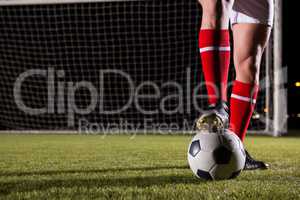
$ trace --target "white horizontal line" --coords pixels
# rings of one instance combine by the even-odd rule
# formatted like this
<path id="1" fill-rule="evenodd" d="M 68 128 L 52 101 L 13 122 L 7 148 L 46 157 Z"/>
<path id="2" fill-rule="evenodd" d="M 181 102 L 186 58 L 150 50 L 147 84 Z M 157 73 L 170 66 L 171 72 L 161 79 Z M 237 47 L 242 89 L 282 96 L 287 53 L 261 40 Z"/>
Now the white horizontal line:
<path id="1" fill-rule="evenodd" d="M 200 54 L 201 53 L 209 51 L 229 51 L 231 50 L 230 46 L 225 47 L 215 46 L 211 46 L 207 47 L 201 48 L 198 50 L 200 50 Z"/>
<path id="2" fill-rule="evenodd" d="M 139 0 L 0 0 L 0 6 L 5 6 L 22 5 L 35 5 L 52 4 L 62 4 L 79 3 L 86 3 L 103 2 L 116 2 L 133 1 L 141 1 Z"/>
<path id="3" fill-rule="evenodd" d="M 232 98 L 247 102 L 252 102 L 254 105 L 256 102 L 256 100 L 251 98 L 238 95 L 234 94 L 232 94 L 231 97 Z"/>

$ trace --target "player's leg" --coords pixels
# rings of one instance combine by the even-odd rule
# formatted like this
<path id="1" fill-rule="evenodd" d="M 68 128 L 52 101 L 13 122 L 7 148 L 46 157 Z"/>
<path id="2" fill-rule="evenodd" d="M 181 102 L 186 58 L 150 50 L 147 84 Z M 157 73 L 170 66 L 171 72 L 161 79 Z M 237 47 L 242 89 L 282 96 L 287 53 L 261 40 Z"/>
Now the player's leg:
<path id="1" fill-rule="evenodd" d="M 230 60 L 230 48 L 229 23 L 229 19 L 233 3 L 233 0 L 199 0 L 203 11 L 201 27 L 199 33 L 199 46 L 205 80 L 208 95 L 208 99 L 210 106 L 214 112 L 209 112 L 201 116 L 197 123 L 197 129 L 209 128 L 211 127 L 206 127 L 214 124 L 219 127 L 224 125 L 224 121 L 228 121 L 228 115 L 224 104 L 222 102 L 227 102 L 227 87 L 228 75 Z"/>
<path id="2" fill-rule="evenodd" d="M 259 75 L 260 67 L 262 56 L 270 35 L 271 27 L 267 25 L 259 24 L 250 24 L 242 23 L 233 25 L 234 51 L 234 61 L 236 73 L 236 79 L 233 85 L 233 89 L 230 102 L 230 128 L 233 132 L 237 134 L 242 141 L 244 141 L 246 134 L 255 105 L 258 93 L 259 85 Z"/>
<path id="3" fill-rule="evenodd" d="M 234 133 L 238 135 L 241 140 L 244 141 L 246 134 L 254 109 L 259 88 L 259 74 L 262 55 L 268 41 L 271 30 L 270 26 L 259 24 L 237 24 L 233 26 L 234 48 L 234 58 L 236 73 L 236 79 L 234 83 L 230 103 L 230 128 Z M 252 158 L 248 152 L 247 153 L 245 166 L 245 170 L 263 169 L 267 169 L 268 165 L 261 161 L 258 161 Z"/>
<path id="4" fill-rule="evenodd" d="M 242 141 L 245 139 L 246 134 L 255 105 L 259 87 L 259 71 L 262 55 L 269 38 L 273 23 L 274 9 L 274 4 L 273 0 L 236 0 L 231 15 L 231 22 L 233 25 L 234 51 L 234 58 L 236 73 L 236 79 L 233 86 L 231 99 L 230 102 L 230 129 L 237 134 Z M 265 169 L 269 166 L 262 161 L 258 161 L 252 158 L 247 151 L 245 167 L 246 170 L 261 169 Z"/>

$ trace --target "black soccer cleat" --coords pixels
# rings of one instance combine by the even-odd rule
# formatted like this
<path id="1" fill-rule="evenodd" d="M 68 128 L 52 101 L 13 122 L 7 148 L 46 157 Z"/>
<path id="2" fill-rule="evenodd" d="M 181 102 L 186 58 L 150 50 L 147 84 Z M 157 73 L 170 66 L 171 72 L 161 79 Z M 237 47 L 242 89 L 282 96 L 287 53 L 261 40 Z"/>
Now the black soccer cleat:
<path id="1" fill-rule="evenodd" d="M 208 111 L 205 113 L 197 120 L 196 125 L 197 130 L 208 130 L 211 132 L 216 132 L 223 131 L 228 127 L 229 117 L 229 110 L 227 104 L 224 102 L 223 102 L 216 105 L 210 106 Z"/>
<path id="2" fill-rule="evenodd" d="M 262 161 L 258 161 L 251 157 L 249 153 L 245 150 L 246 156 L 246 160 L 244 168 L 244 170 L 255 170 L 259 169 L 261 170 L 265 170 L 269 168 L 269 164 L 265 163 Z"/>

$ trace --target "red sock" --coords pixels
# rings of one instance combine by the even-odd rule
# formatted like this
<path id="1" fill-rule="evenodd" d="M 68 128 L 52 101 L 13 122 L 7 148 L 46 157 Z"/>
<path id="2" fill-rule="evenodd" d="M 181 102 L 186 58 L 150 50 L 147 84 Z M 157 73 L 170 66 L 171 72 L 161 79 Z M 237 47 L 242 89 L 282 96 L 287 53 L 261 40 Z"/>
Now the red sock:
<path id="1" fill-rule="evenodd" d="M 199 37 L 199 43 L 200 53 L 202 61 L 202 65 L 208 94 L 208 98 L 209 104 L 217 104 L 220 100 L 227 101 L 227 86 L 228 76 L 230 61 L 230 36 L 228 30 L 200 30 Z"/>
<path id="2" fill-rule="evenodd" d="M 235 81 L 233 86 L 231 98 L 230 103 L 230 130 L 234 132 L 242 141 L 244 141 L 246 134 L 255 106 L 256 100 L 258 93 L 258 85 L 249 84 L 240 82 L 239 81 Z"/>

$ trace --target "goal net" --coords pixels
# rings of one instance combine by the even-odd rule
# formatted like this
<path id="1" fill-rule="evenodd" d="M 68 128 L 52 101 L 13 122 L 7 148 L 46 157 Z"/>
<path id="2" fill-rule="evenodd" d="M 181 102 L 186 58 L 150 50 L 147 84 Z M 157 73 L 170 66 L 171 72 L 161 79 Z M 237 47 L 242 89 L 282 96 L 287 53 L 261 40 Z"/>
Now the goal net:
<path id="1" fill-rule="evenodd" d="M 193 130 L 195 119 L 207 108 L 207 96 L 200 62 L 198 46 L 198 30 L 201 17 L 201 11 L 196 0 L 132 1 L 72 1 L 0 0 L 0 124 L 2 130 L 28 130 L 61 131 L 66 130 L 94 132 L 121 131 L 176 132 Z M 271 96 L 272 84 L 270 84 L 273 64 L 268 64 L 274 54 L 268 53 L 261 69 L 261 92 L 250 128 L 253 132 L 269 132 L 272 118 L 273 105 Z M 233 66 L 229 80 L 234 78 Z"/>

